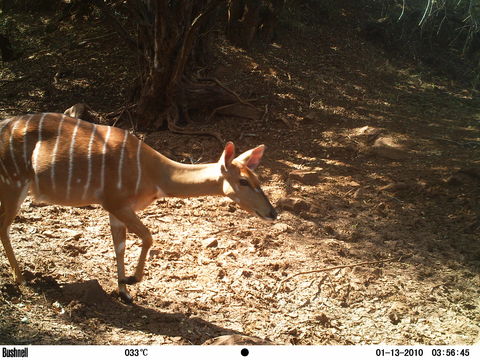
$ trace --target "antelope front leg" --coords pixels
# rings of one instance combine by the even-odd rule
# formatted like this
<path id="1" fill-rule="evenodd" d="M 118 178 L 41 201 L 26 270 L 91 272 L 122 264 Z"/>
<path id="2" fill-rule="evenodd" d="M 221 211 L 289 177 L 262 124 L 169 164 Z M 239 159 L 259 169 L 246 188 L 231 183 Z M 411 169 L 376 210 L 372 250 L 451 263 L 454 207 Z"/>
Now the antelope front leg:
<path id="1" fill-rule="evenodd" d="M 126 227 L 124 223 L 117 219 L 114 215 L 110 214 L 110 220 L 111 232 L 113 240 L 116 257 L 117 272 L 118 286 L 119 295 L 122 300 L 127 303 L 132 303 L 132 297 L 128 292 L 127 288 L 125 284 L 125 272 L 124 259 L 126 240 Z"/>
<path id="2" fill-rule="evenodd" d="M 5 211 L 3 206 L 0 206 L 0 237 L 4 248 L 13 273 L 14 279 L 17 284 L 20 284 L 24 282 L 23 276 L 22 275 L 17 261 L 15 257 L 8 232 L 8 228 L 11 222 L 6 221 L 6 216 Z"/>
<path id="3" fill-rule="evenodd" d="M 8 189 L 0 194 L 0 237 L 7 256 L 8 260 L 13 271 L 14 279 L 17 284 L 21 284 L 25 282 L 23 277 L 12 247 L 9 235 L 9 229 L 17 214 L 19 209 L 27 194 L 28 188 L 28 184 L 24 184 L 21 188 Z"/>
<path id="4" fill-rule="evenodd" d="M 138 236 L 142 241 L 142 249 L 135 272 L 133 276 L 119 278 L 119 282 L 130 285 L 141 281 L 143 277 L 146 257 L 153 241 L 150 231 L 145 226 L 130 208 L 123 208 L 123 209 L 111 211 L 112 215 L 126 226 L 130 232 L 132 232 Z"/>
<path id="5" fill-rule="evenodd" d="M 13 272 L 14 280 L 17 284 L 21 284 L 25 282 L 14 254 L 13 249 L 11 245 L 9 236 L 7 230 L 3 227 L 1 227 L 0 232 L 0 237 L 8 259 L 10 265 Z"/>

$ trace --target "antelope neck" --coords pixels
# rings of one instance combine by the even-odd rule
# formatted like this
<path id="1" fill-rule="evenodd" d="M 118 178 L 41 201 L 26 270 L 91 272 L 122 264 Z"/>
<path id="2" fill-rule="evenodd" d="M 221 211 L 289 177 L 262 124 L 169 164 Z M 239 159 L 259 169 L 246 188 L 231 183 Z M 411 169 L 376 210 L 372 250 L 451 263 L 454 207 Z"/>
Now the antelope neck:
<path id="1" fill-rule="evenodd" d="M 222 177 L 218 163 L 200 164 L 183 164 L 169 159 L 158 153 L 159 159 L 165 166 L 161 166 L 157 165 L 154 170 L 156 171 L 155 178 L 160 189 L 169 197 L 196 197 L 212 195 L 223 195 Z"/>

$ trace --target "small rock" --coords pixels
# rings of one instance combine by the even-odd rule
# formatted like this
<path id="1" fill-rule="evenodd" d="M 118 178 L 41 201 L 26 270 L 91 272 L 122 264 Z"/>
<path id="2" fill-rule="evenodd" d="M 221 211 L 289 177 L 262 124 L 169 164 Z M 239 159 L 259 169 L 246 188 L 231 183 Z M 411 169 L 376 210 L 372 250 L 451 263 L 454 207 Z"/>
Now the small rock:
<path id="1" fill-rule="evenodd" d="M 302 122 L 307 123 L 311 123 L 319 120 L 320 116 L 320 114 L 318 110 L 311 109 L 302 119 Z"/>
<path id="2" fill-rule="evenodd" d="M 311 208 L 311 204 L 304 200 L 300 198 L 282 198 L 277 202 L 277 206 L 281 209 L 293 212 L 294 213 L 299 213 L 303 211 L 309 211 Z"/>
<path id="3" fill-rule="evenodd" d="M 381 134 L 383 130 L 382 129 L 370 126 L 364 126 L 362 127 L 353 129 L 351 134 L 354 136 L 360 138 L 358 139 L 364 142 L 364 143 L 369 144 L 373 143 Z"/>
<path id="4" fill-rule="evenodd" d="M 322 326 L 326 327 L 330 327 L 331 325 L 331 320 L 326 314 L 322 313 L 318 314 L 320 315 L 315 316 L 315 320 L 319 322 Z"/>
<path id="5" fill-rule="evenodd" d="M 290 180 L 295 180 L 303 184 L 308 185 L 317 185 L 320 181 L 320 174 L 317 172 L 311 171 L 297 170 L 293 170 L 289 175 Z"/>
<path id="6" fill-rule="evenodd" d="M 224 269 L 220 269 L 217 274 L 217 278 L 219 279 L 223 279 L 226 275 L 226 271 Z"/>
<path id="7" fill-rule="evenodd" d="M 377 138 L 373 144 L 372 149 L 373 153 L 378 156 L 388 159 L 393 160 L 406 160 L 409 155 L 403 146 L 399 144 L 391 137 L 385 136 Z"/>
<path id="8" fill-rule="evenodd" d="M 397 325 L 401 321 L 400 314 L 396 311 L 391 311 L 388 316 L 390 320 L 393 325 Z"/>
<path id="9" fill-rule="evenodd" d="M 78 232 L 74 234 L 69 238 L 72 240 L 78 240 L 82 237 L 82 233 Z"/>
<path id="10" fill-rule="evenodd" d="M 241 270 L 240 273 L 240 275 L 244 277 L 249 278 L 253 275 L 253 272 L 249 270 Z"/>
<path id="11" fill-rule="evenodd" d="M 288 224 L 282 223 L 277 223 L 272 226 L 273 229 L 280 233 L 287 232 L 291 230 L 291 228 Z"/>
<path id="12" fill-rule="evenodd" d="M 408 315 L 409 308 L 404 304 L 400 302 L 394 302 L 388 313 L 388 316 L 392 324 L 396 325 L 400 323 L 402 319 L 402 317 L 403 319 L 407 313 Z"/>
<path id="13" fill-rule="evenodd" d="M 205 248 L 211 248 L 218 247 L 218 240 L 215 238 L 211 237 L 203 240 L 202 243 Z"/>
<path id="14" fill-rule="evenodd" d="M 452 186 L 459 186 L 464 184 L 465 182 L 466 184 L 466 177 L 463 175 L 459 173 L 452 175 L 445 179 L 445 183 Z"/>
<path id="15" fill-rule="evenodd" d="M 57 237 L 54 233 L 53 231 L 49 230 L 44 230 L 42 234 L 50 238 Z"/>

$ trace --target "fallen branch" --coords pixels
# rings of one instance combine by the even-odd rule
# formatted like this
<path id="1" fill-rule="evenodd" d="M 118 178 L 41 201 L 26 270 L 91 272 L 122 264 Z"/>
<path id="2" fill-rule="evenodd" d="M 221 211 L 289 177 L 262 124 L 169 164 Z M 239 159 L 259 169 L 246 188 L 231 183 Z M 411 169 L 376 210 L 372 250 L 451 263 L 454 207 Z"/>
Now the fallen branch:
<path id="1" fill-rule="evenodd" d="M 228 93 L 235 97 L 238 102 L 239 103 L 252 108 L 257 111 L 260 112 L 256 107 L 247 101 L 242 99 L 237 93 L 232 90 L 228 88 L 216 78 L 206 78 L 200 80 L 205 81 L 211 81 Z"/>
<path id="2" fill-rule="evenodd" d="M 345 265 L 341 265 L 307 271 L 299 272 L 289 276 L 281 281 L 278 286 L 274 293 L 275 296 L 279 291 L 285 282 L 297 276 L 315 273 L 325 272 L 339 269 L 348 268 L 359 266 L 379 264 L 394 261 L 400 261 L 404 256 L 397 257 L 393 257 L 380 260 L 376 261 L 371 261 L 351 264 Z"/>
<path id="3" fill-rule="evenodd" d="M 215 108 L 208 117 L 206 121 L 208 124 L 210 121 L 217 112 L 218 111 L 226 109 L 234 106 L 238 104 L 234 103 L 232 104 L 225 105 Z"/>

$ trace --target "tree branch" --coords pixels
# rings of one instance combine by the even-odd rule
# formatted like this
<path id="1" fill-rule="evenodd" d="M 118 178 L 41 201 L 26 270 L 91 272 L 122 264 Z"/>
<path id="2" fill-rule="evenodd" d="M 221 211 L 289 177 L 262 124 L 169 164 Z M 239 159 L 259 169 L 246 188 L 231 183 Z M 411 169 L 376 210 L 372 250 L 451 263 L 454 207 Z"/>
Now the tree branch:
<path id="1" fill-rule="evenodd" d="M 203 12 L 199 13 L 192 22 L 187 31 L 184 37 L 184 40 L 181 47 L 176 60 L 170 85 L 175 86 L 181 77 L 184 72 L 185 67 L 189 56 L 192 49 L 195 38 L 195 34 L 201 24 L 202 20 L 222 2 L 225 0 L 212 0 Z"/>

